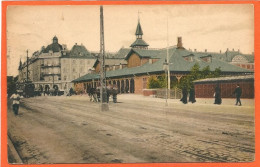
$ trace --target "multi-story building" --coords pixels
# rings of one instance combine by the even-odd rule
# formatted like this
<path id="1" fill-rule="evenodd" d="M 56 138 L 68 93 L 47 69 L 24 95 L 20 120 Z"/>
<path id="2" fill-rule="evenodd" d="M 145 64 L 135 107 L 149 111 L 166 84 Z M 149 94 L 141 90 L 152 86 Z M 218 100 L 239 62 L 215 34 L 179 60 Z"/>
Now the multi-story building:
<path id="1" fill-rule="evenodd" d="M 42 47 L 41 51 L 37 51 L 33 53 L 33 54 L 27 61 L 23 63 L 20 60 L 19 71 L 19 82 L 23 82 L 30 81 L 34 84 L 36 89 L 49 89 L 55 86 L 61 90 L 69 89 L 72 85 L 71 81 L 83 75 L 87 74 L 92 67 L 96 59 L 82 44 L 80 45 L 75 44 L 71 50 L 67 50 L 66 45 L 62 45 L 58 43 L 58 39 L 55 35 L 51 44 L 46 47 Z"/>

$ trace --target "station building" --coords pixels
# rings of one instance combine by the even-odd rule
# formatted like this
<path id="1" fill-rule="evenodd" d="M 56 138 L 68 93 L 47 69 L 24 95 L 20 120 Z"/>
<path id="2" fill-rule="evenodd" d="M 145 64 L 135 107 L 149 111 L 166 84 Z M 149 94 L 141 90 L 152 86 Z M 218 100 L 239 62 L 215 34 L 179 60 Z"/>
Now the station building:
<path id="1" fill-rule="evenodd" d="M 148 79 L 152 76 L 157 77 L 164 75 L 165 71 L 163 67 L 166 61 L 168 51 L 169 59 L 169 67 L 171 80 L 176 79 L 178 82 L 184 76 L 188 75 L 192 67 L 197 63 L 202 68 L 209 66 L 211 71 L 213 71 L 217 68 L 220 68 L 223 76 L 245 75 L 253 73 L 253 65 L 248 68 L 241 68 L 241 66 L 232 64 L 232 60 L 242 60 L 240 64 L 245 63 L 244 59 L 239 59 L 236 57 L 249 57 L 248 62 L 252 63 L 254 59 L 252 55 L 245 55 L 239 52 L 235 53 L 228 50 L 223 53 L 199 52 L 185 49 L 182 42 L 182 37 L 177 37 L 177 45 L 172 47 L 159 49 L 150 49 L 148 44 L 142 39 L 143 33 L 140 22 L 138 20 L 135 36 L 136 34 L 136 39 L 130 47 L 131 48 L 121 48 L 114 58 L 104 60 L 110 62 L 106 65 L 106 78 L 107 84 L 113 84 L 118 86 L 120 93 L 133 93 L 142 94 L 143 90 L 147 88 Z M 99 84 L 99 67 L 100 69 L 99 61 L 97 60 L 94 67 L 95 69 L 93 73 L 87 74 L 72 81 L 75 85 L 76 92 L 86 92 L 87 89 L 91 87 L 97 87 Z M 240 61 L 236 61 L 237 64 Z"/>

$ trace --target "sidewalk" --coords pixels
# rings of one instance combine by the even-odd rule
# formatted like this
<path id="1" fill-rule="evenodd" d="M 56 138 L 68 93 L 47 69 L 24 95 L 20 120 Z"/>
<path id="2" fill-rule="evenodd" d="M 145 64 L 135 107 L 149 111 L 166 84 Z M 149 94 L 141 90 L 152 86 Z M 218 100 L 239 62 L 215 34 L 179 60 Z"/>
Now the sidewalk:
<path id="1" fill-rule="evenodd" d="M 166 102 L 166 99 L 151 97 L 153 96 L 146 96 L 134 94 L 119 94 L 118 96 L 118 100 L 125 100 L 129 99 L 137 101 L 147 101 L 162 102 Z M 197 104 L 204 105 L 214 105 L 214 98 L 196 98 L 196 103 L 193 103 L 194 106 L 195 105 L 199 105 Z M 222 98 L 222 104 L 220 105 L 228 105 L 235 106 L 236 99 L 234 98 Z M 254 107 L 255 103 L 255 99 L 241 99 L 242 106 L 247 106 Z M 183 103 L 179 100 L 181 99 L 168 99 L 167 102 L 170 103 L 177 103 L 181 104 Z M 188 103 L 188 105 L 191 104 L 193 104 L 192 103 Z"/>

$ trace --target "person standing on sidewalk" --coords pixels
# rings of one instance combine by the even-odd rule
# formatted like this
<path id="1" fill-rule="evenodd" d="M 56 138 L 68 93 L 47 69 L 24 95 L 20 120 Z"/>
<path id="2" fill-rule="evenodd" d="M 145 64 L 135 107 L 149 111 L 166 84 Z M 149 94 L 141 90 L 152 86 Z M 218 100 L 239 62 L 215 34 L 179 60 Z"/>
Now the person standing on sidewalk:
<path id="1" fill-rule="evenodd" d="M 221 94 L 221 89 L 218 83 L 215 88 L 215 93 L 214 94 L 215 100 L 214 104 L 216 104 L 220 105 L 222 103 Z"/>
<path id="2" fill-rule="evenodd" d="M 9 98 L 13 100 L 13 106 L 12 104 L 13 111 L 15 115 L 18 115 L 19 106 L 20 102 L 20 95 L 16 92 L 18 91 L 13 92 L 15 93 Z"/>
<path id="3" fill-rule="evenodd" d="M 242 94 L 242 89 L 241 89 L 239 84 L 237 84 L 237 86 L 233 94 L 235 94 L 236 98 L 236 104 L 234 105 L 238 105 L 238 102 L 240 107 L 242 105 L 241 102 L 240 98 Z"/>

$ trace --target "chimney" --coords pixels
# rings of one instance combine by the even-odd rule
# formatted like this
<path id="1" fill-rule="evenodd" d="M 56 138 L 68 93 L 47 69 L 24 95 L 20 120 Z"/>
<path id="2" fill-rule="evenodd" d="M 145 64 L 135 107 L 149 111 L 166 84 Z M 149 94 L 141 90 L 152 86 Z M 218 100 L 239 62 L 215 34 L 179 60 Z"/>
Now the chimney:
<path id="1" fill-rule="evenodd" d="M 221 53 L 222 53 L 221 49 L 220 52 Z"/>
<path id="2" fill-rule="evenodd" d="M 183 48 L 182 39 L 182 37 L 178 37 L 177 40 L 177 48 Z"/>
<path id="3" fill-rule="evenodd" d="M 77 45 L 77 43 L 74 44 Z"/>
<path id="4" fill-rule="evenodd" d="M 207 49 L 205 49 L 205 52 L 207 52 Z"/>
<path id="5" fill-rule="evenodd" d="M 231 50 L 234 51 L 234 48 Z"/>
<path id="6" fill-rule="evenodd" d="M 194 49 L 194 52 L 197 52 L 197 49 Z"/>
<path id="7" fill-rule="evenodd" d="M 240 49 L 238 49 L 238 53 L 240 53 Z"/>

